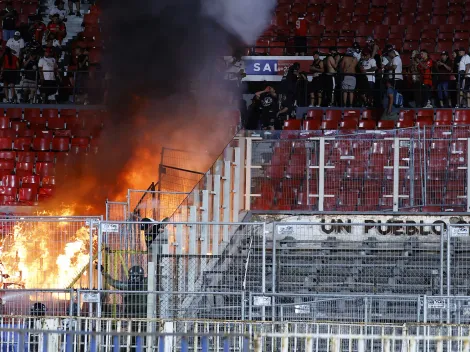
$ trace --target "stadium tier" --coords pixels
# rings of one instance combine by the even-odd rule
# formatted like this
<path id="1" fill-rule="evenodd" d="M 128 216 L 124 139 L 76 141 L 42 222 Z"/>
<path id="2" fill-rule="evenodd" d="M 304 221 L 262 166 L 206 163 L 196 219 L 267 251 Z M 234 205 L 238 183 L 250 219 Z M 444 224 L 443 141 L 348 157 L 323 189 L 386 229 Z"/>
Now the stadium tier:
<path id="1" fill-rule="evenodd" d="M 295 53 L 295 44 L 293 39 L 295 32 L 295 24 L 299 16 L 307 15 L 308 27 L 307 31 L 309 52 L 313 53 L 317 48 L 328 48 L 334 46 L 346 48 L 352 46 L 354 42 L 364 45 L 368 36 L 373 36 L 376 42 L 381 48 L 386 44 L 393 44 L 404 54 L 416 49 L 420 50 L 425 49 L 429 51 L 432 57 L 439 57 L 439 53 L 443 51 L 449 52 L 462 46 L 467 47 L 469 38 L 468 25 L 470 21 L 470 15 L 466 10 L 465 1 L 439 1 L 418 1 L 414 0 L 401 2 L 365 0 L 358 1 L 344 0 L 336 2 L 331 2 L 320 0 L 283 0 L 278 2 L 275 15 L 270 26 L 264 33 L 250 52 L 262 55 L 268 54 L 274 56 Z"/>
<path id="2" fill-rule="evenodd" d="M 56 171 L 60 169 L 62 176 L 67 175 L 67 168 L 82 156 L 98 152 L 97 141 L 102 129 L 106 113 L 99 110 L 77 110 L 73 108 L 59 109 L 50 107 L 42 109 L 36 108 L 7 108 L 0 118 L 0 175 L 1 179 L 0 194 L 0 204 L 8 206 L 35 205 L 39 201 L 53 197 L 56 184 Z"/>

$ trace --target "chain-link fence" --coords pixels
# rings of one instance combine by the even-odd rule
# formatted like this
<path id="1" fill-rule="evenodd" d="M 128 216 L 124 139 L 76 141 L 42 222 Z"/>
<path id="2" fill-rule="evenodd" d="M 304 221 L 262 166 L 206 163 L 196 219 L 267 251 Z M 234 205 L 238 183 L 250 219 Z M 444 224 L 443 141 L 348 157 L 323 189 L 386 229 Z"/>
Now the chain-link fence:
<path id="1" fill-rule="evenodd" d="M 1 220 L 1 244 L 0 283 L 2 288 L 58 288 L 81 287 L 92 287 L 97 285 L 97 278 L 90 270 L 93 258 L 92 253 L 98 245 L 97 223 L 101 220 L 100 218 L 70 217 L 21 217 L 21 218 Z"/>
<path id="2" fill-rule="evenodd" d="M 344 293 L 405 294 L 442 294 L 444 290 L 444 229 L 443 224 L 417 224 L 413 223 L 393 224 L 366 223 L 360 224 L 336 222 L 337 223 L 274 223 L 272 289 L 276 292 Z"/>
<path id="3" fill-rule="evenodd" d="M 134 218 L 138 219 L 149 218 L 161 221 L 173 214 L 180 204 L 187 198 L 189 193 L 179 192 L 155 191 L 155 185 L 147 190 L 134 190 L 130 189 L 128 192 L 128 209 L 131 211 Z"/>
<path id="4" fill-rule="evenodd" d="M 120 202 L 106 201 L 106 215 L 105 220 L 108 221 L 125 221 L 129 219 L 128 208 L 127 210 L 128 203 L 126 202 Z"/>
<path id="5" fill-rule="evenodd" d="M 352 135 L 337 130 L 320 137 L 315 131 L 275 131 L 267 133 L 261 132 L 258 140 L 247 138 L 251 154 L 246 176 L 250 181 L 250 210 L 316 210 L 352 212 L 389 211 L 419 211 L 425 207 L 430 211 L 467 211 L 469 194 L 467 186 L 468 170 L 468 134 L 455 127 L 434 126 L 426 128 L 414 128 L 394 131 L 362 132 Z M 331 114 L 327 113 L 325 118 L 342 118 L 341 110 L 331 110 Z"/>

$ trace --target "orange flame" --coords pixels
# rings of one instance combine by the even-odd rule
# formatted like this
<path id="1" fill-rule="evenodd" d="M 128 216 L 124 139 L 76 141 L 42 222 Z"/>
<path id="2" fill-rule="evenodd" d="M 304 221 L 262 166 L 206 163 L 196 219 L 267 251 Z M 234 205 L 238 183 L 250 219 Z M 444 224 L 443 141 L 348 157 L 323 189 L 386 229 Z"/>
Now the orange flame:
<path id="1" fill-rule="evenodd" d="M 6 274 L 11 275 L 7 282 L 23 286 L 27 288 L 65 288 L 75 280 L 80 272 L 89 262 L 90 229 L 78 222 L 67 222 L 64 217 L 64 221 L 57 222 L 35 221 L 20 221 L 8 223 L 12 233 L 5 235 L 0 248 L 0 258 Z M 69 216 L 73 214 L 73 206 L 62 210 L 61 216 Z M 53 215 L 44 213 L 39 215 Z M 84 277 L 88 274 L 84 272 Z"/>

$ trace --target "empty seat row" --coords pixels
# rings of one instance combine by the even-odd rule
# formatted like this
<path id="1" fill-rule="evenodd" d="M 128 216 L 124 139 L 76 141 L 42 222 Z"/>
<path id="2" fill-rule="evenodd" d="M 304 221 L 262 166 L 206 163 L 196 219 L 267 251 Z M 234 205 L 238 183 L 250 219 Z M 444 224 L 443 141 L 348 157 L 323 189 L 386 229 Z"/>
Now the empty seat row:
<path id="1" fill-rule="evenodd" d="M 69 151 L 72 147 L 77 147 L 81 149 L 88 150 L 90 143 L 90 138 L 84 137 L 77 137 L 73 138 L 65 137 L 43 138 L 37 138 L 21 137 L 14 139 L 4 137 L 0 137 L 0 150 L 18 150 L 27 151 L 31 150 L 42 151 Z"/>

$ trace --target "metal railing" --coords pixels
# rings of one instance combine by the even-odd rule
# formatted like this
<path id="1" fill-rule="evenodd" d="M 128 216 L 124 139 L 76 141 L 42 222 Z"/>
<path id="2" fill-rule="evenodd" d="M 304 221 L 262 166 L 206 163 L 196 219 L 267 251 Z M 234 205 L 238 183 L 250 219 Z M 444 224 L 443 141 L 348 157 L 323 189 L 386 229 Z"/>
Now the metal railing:
<path id="1" fill-rule="evenodd" d="M 19 102 L 39 103 L 38 96 L 42 96 L 47 100 L 42 102 L 47 104 L 48 96 L 57 94 L 59 96 L 58 103 L 68 103 L 70 100 L 76 104 L 102 104 L 104 100 L 104 88 L 99 85 L 103 80 L 99 77 L 101 73 L 98 71 L 70 71 L 62 72 L 61 70 L 55 71 L 41 71 L 46 74 L 51 73 L 55 74 L 54 84 L 45 84 L 38 70 L 4 70 L 4 80 L 8 79 L 8 85 L 4 84 L 4 90 L 8 90 L 9 97 L 4 97 L 8 100 L 13 98 L 12 95 L 21 96 L 21 101 L 17 100 Z M 93 78 L 95 84 L 90 84 Z"/>
<path id="2" fill-rule="evenodd" d="M 245 208 L 256 210 L 294 210 L 359 212 L 382 211 L 415 211 L 427 206 L 437 206 L 438 210 L 470 211 L 470 190 L 467 186 L 470 173 L 468 166 L 469 162 L 470 140 L 466 126 L 436 127 L 443 137 L 431 136 L 429 128 L 416 128 L 392 131 L 372 131 L 350 135 L 342 135 L 340 130 L 327 136 L 315 136 L 315 131 L 282 131 L 278 133 L 261 133 L 246 138 L 250 152 L 245 170 L 251 188 L 246 190 Z"/>

